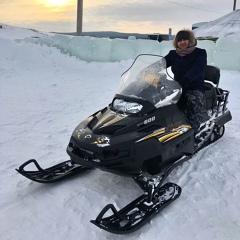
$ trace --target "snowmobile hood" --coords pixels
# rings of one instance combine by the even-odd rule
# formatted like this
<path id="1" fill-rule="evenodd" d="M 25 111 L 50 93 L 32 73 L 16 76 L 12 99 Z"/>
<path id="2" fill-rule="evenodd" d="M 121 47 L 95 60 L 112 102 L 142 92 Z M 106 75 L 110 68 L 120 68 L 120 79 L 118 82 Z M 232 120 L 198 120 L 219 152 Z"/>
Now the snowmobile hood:
<path id="1" fill-rule="evenodd" d="M 148 127 L 153 123 L 162 127 L 166 127 L 167 123 L 162 123 L 160 119 L 164 119 L 170 112 L 178 111 L 175 109 L 177 108 L 176 104 L 180 98 L 182 92 L 181 87 L 176 81 L 167 78 L 165 60 L 162 56 L 142 54 L 138 56 L 128 70 L 122 74 L 120 84 L 116 94 L 111 104 L 107 107 L 99 111 L 91 116 L 79 125 L 74 131 L 77 135 L 77 139 L 81 139 L 90 144 L 98 138 L 101 138 L 101 142 L 110 142 L 106 140 L 102 141 L 102 138 L 106 139 L 118 135 L 134 132 L 143 127 Z M 159 114 L 155 114 L 158 109 L 163 111 Z"/>

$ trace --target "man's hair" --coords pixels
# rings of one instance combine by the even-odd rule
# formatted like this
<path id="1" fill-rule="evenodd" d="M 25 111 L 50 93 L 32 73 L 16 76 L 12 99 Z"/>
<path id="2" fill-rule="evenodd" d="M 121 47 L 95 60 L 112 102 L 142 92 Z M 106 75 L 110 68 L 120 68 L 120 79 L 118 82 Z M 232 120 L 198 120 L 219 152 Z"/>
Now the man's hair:
<path id="1" fill-rule="evenodd" d="M 173 47 L 176 48 L 177 48 L 177 42 L 183 39 L 186 40 L 186 39 L 189 40 L 189 47 L 197 46 L 196 45 L 196 39 L 194 34 L 193 31 L 192 31 L 188 29 L 184 29 L 180 31 L 179 31 L 176 36 L 173 40 Z"/>

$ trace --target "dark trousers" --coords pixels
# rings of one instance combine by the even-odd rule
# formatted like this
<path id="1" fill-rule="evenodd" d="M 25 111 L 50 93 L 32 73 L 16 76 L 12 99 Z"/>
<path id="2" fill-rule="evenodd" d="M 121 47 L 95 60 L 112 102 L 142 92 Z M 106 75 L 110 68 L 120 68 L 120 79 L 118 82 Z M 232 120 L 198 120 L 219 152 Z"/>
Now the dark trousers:
<path id="1" fill-rule="evenodd" d="M 198 130 L 202 121 L 203 115 L 203 114 L 204 94 L 200 91 L 196 90 L 189 90 L 184 93 L 184 98 L 186 106 L 186 112 L 188 120 L 191 125 L 196 133 Z"/>

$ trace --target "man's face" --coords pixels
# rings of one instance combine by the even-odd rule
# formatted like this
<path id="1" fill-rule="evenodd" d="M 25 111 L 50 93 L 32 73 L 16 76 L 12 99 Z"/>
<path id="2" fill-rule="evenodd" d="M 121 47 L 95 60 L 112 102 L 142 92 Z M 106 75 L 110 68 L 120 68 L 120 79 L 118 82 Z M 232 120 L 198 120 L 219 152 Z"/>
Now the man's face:
<path id="1" fill-rule="evenodd" d="M 189 44 L 189 40 L 185 39 L 181 39 L 181 40 L 177 42 L 177 44 L 178 48 L 183 49 L 184 49 L 188 48 Z"/>

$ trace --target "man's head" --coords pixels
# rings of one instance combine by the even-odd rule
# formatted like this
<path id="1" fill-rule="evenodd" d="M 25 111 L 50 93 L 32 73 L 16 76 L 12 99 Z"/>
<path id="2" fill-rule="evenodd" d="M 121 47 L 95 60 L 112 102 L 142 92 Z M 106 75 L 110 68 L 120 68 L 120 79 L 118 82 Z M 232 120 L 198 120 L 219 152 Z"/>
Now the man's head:
<path id="1" fill-rule="evenodd" d="M 189 31 L 186 30 L 182 30 L 178 32 L 176 36 L 176 41 L 178 42 L 182 40 L 190 40 L 190 35 Z"/>
<path id="2" fill-rule="evenodd" d="M 173 41 L 173 46 L 176 48 L 185 49 L 189 47 L 192 47 L 196 45 L 196 40 L 194 34 L 191 30 L 183 30 L 179 31 Z"/>

